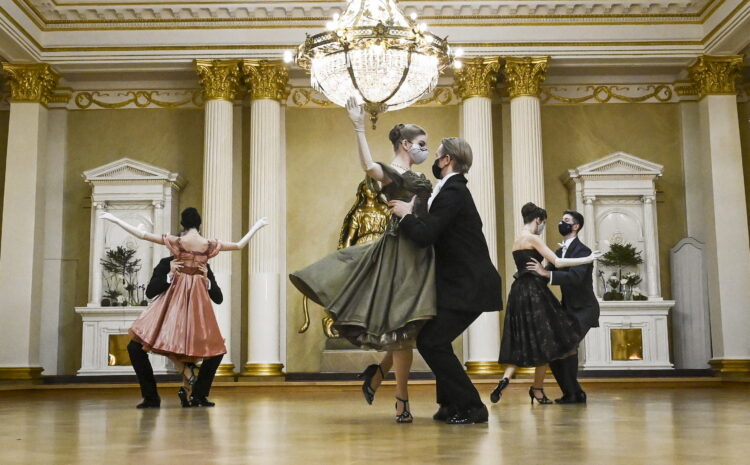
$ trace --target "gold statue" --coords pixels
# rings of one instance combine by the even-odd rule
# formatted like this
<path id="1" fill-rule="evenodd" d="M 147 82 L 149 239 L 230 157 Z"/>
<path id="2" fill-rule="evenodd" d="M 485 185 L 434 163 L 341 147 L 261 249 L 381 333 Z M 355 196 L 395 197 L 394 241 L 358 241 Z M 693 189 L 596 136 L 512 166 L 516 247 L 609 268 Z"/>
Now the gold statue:
<path id="1" fill-rule="evenodd" d="M 390 217 L 387 204 L 380 195 L 379 189 L 376 181 L 368 177 L 358 185 L 356 201 L 345 217 L 343 223 L 339 239 L 338 250 L 354 245 L 364 244 L 379 239 L 385 231 Z M 324 332 L 328 338 L 338 338 L 339 334 L 333 327 L 334 319 L 327 313 L 322 322 Z M 304 333 L 309 327 L 310 323 L 308 299 L 304 296 L 303 303 L 304 323 L 297 333 Z"/>

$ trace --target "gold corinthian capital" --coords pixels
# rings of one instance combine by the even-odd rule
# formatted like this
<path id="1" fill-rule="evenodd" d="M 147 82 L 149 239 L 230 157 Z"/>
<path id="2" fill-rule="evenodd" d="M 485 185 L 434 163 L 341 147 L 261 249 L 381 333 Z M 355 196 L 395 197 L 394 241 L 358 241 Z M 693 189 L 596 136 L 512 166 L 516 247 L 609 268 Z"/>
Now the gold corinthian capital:
<path id="1" fill-rule="evenodd" d="M 703 97 L 707 95 L 735 95 L 737 92 L 735 81 L 740 76 L 743 66 L 743 56 L 712 56 L 704 55 L 699 57 L 695 63 L 688 68 L 689 75 L 696 85 L 698 89 L 699 97 Z"/>
<path id="2" fill-rule="evenodd" d="M 490 97 L 493 89 L 497 81 L 498 73 L 500 69 L 500 61 L 499 57 L 478 57 L 465 60 L 462 67 L 455 70 L 454 77 L 454 89 L 458 97 L 463 100 L 473 97 Z"/>
<path id="3" fill-rule="evenodd" d="M 222 100 L 233 101 L 240 95 L 240 60 L 213 60 L 195 59 L 195 65 L 202 89 L 204 100 Z"/>
<path id="4" fill-rule="evenodd" d="M 508 93 L 511 99 L 521 96 L 526 96 L 539 97 L 541 90 L 541 85 L 545 78 L 548 67 L 549 57 L 508 57 L 505 62 L 504 71 Z"/>
<path id="5" fill-rule="evenodd" d="M 53 71 L 49 64 L 44 63 L 20 64 L 2 63 L 2 68 L 7 77 L 11 91 L 11 100 L 14 102 L 24 102 L 47 103 L 59 80 L 59 75 Z"/>
<path id="6" fill-rule="evenodd" d="M 251 100 L 266 99 L 270 99 L 280 101 L 285 100 L 289 94 L 288 75 L 288 71 L 282 60 L 243 60 L 243 73 L 245 82 L 249 90 Z"/>

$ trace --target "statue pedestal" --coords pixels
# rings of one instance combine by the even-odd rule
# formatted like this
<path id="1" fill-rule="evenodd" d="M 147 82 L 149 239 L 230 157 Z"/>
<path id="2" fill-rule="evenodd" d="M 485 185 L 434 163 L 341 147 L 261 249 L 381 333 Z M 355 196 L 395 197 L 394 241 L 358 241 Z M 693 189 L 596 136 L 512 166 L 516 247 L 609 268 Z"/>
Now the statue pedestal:
<path id="1" fill-rule="evenodd" d="M 82 317 L 83 325 L 82 363 L 81 369 L 76 373 L 80 376 L 109 375 L 132 375 L 133 371 L 126 347 L 130 340 L 127 333 L 132 324 L 146 307 L 76 307 L 76 312 Z M 154 354 L 149 354 L 154 374 L 168 374 L 177 372 L 172 363 L 165 357 Z"/>
<path id="2" fill-rule="evenodd" d="M 600 319 L 600 327 L 591 329 L 584 340 L 585 361 L 582 368 L 592 370 L 641 369 L 672 369 L 673 365 L 669 362 L 668 315 L 670 308 L 674 306 L 675 301 L 606 301 L 600 303 L 601 312 Z"/>

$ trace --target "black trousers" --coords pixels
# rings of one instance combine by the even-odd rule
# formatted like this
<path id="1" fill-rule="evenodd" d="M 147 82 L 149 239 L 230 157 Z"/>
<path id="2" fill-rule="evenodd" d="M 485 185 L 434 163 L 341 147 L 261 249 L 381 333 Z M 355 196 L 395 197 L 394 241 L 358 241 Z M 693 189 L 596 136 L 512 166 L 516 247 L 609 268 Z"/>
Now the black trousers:
<path id="1" fill-rule="evenodd" d="M 566 358 L 550 361 L 549 366 L 558 384 L 562 391 L 564 396 L 572 396 L 582 391 L 581 387 L 577 380 L 579 361 L 578 352 Z M 590 328 L 584 327 L 583 338 Z"/>
<path id="2" fill-rule="evenodd" d="M 436 377 L 436 387 L 437 401 L 441 406 L 454 408 L 460 411 L 482 406 L 483 404 L 477 391 L 454 352 L 451 343 L 455 339 L 467 329 L 471 323 L 479 317 L 481 313 L 453 311 L 439 308 L 435 318 L 427 322 L 420 332 L 417 341 L 417 347 L 420 353 Z"/>
<path id="3" fill-rule="evenodd" d="M 127 347 L 131 362 L 138 380 L 143 398 L 147 400 L 159 400 L 156 382 L 148 355 L 143 349 L 140 343 L 131 340 Z M 208 396 L 217 370 L 223 358 L 223 354 L 210 358 L 206 359 L 202 362 L 196 382 L 193 387 L 192 392 L 192 397 L 200 399 Z"/>

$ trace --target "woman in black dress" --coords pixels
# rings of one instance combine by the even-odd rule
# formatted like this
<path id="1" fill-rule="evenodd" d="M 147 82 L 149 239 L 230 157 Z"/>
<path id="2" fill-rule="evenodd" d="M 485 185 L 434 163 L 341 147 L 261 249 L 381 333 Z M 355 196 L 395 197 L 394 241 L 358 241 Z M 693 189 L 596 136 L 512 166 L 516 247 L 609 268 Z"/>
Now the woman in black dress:
<path id="1" fill-rule="evenodd" d="M 518 366 L 535 368 L 534 382 L 528 391 L 532 403 L 536 400 L 541 404 L 553 403 L 544 395 L 543 384 L 548 362 L 565 357 L 575 351 L 580 341 L 580 327 L 575 317 L 566 311 L 548 287 L 547 279 L 526 268 L 532 257 L 540 262 L 544 259 L 558 268 L 574 266 L 591 263 L 601 255 L 598 251 L 584 258 L 560 258 L 539 238 L 546 224 L 547 212 L 531 202 L 522 207 L 524 226 L 514 243 L 512 253 L 518 271 L 508 297 L 499 362 L 507 365 L 503 378 L 491 395 L 491 402 L 498 402 Z"/>

